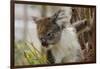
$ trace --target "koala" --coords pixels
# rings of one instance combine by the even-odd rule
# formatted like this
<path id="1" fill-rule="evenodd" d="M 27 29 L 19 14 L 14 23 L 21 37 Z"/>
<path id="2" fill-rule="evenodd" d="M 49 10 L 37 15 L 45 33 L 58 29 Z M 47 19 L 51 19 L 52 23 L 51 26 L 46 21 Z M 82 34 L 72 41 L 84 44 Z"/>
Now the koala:
<path id="1" fill-rule="evenodd" d="M 50 62 L 53 63 L 68 63 L 77 62 L 81 62 L 83 58 L 83 55 L 81 50 L 80 43 L 79 44 L 76 32 L 76 29 L 68 23 L 67 18 L 67 17 L 64 13 L 66 12 L 63 10 L 59 10 L 59 11 L 54 14 L 54 15 L 50 17 L 46 17 L 39 19 L 37 19 L 33 17 L 34 20 L 37 26 L 37 31 L 38 37 L 41 43 L 42 48 L 44 53 L 47 54 L 49 50 L 49 52 L 48 57 L 50 53 L 51 54 L 52 54 L 54 62 Z"/>

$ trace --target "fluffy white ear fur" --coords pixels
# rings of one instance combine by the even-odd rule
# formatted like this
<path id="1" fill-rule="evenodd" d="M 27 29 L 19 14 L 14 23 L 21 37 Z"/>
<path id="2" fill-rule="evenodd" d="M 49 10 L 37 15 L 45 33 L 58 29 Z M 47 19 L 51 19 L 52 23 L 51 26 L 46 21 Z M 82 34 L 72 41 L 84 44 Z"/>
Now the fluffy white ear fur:
<path id="1" fill-rule="evenodd" d="M 83 57 L 80 45 L 78 41 L 78 39 L 74 28 L 73 27 L 69 27 L 69 28 L 64 29 L 62 33 L 61 39 L 59 43 L 53 46 L 52 50 L 51 48 L 52 53 L 55 58 L 55 63 L 59 63 L 63 62 L 67 63 L 68 62 L 80 62 L 83 58 Z"/>
<path id="2" fill-rule="evenodd" d="M 70 20 L 72 15 L 72 11 L 71 7 L 63 7 L 61 8 L 62 12 L 59 14 L 58 19 L 56 22 L 59 26 L 64 26 L 70 24 Z M 59 18 L 60 18 L 60 19 L 59 20 Z"/>

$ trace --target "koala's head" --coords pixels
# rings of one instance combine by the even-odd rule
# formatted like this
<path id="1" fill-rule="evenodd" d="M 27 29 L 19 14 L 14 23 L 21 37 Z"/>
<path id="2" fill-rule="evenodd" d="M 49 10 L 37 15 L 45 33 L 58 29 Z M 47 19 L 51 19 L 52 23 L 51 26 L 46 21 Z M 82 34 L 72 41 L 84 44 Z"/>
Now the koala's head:
<path id="1" fill-rule="evenodd" d="M 41 43 L 43 47 L 49 47 L 47 46 L 52 45 L 58 43 L 61 37 L 62 30 L 64 29 L 65 23 L 64 21 L 59 21 L 61 18 L 57 15 L 62 12 L 58 11 L 60 12 L 58 14 L 54 14 L 52 17 L 48 17 L 40 19 L 35 18 L 33 17 L 34 20 L 37 25 L 37 33 Z M 58 17 L 59 17 L 59 18 L 58 19 Z"/>

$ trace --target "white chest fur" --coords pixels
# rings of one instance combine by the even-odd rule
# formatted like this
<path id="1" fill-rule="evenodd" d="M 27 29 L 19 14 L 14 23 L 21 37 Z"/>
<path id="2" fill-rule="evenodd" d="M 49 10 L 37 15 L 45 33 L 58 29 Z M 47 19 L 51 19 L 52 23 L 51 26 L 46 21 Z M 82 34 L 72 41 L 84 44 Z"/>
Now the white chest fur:
<path id="1" fill-rule="evenodd" d="M 68 62 L 80 62 L 80 61 L 82 58 L 83 57 L 81 51 L 80 45 L 78 41 L 77 36 L 73 27 L 69 27 L 69 28 L 64 29 L 62 33 L 61 39 L 59 43 L 53 46 L 53 49 L 52 47 L 51 51 L 55 59 L 55 63 Z"/>

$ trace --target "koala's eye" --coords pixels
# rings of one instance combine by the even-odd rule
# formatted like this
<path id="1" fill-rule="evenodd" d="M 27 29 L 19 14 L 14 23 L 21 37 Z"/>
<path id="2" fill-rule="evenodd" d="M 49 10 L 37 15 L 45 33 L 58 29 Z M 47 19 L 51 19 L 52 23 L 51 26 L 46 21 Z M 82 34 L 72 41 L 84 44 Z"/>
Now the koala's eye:
<path id="1" fill-rule="evenodd" d="M 47 33 L 47 36 L 51 37 L 52 35 L 53 37 L 53 33 Z"/>

